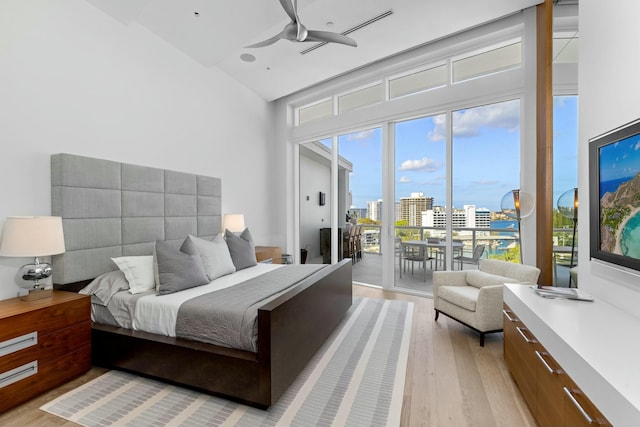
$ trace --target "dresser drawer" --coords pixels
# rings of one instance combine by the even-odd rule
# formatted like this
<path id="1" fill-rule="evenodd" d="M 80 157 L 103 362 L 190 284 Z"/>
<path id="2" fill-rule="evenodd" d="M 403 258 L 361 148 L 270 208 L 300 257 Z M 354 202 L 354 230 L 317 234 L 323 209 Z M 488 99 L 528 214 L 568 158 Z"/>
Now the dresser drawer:
<path id="1" fill-rule="evenodd" d="M 26 401 L 44 392 L 60 385 L 76 377 L 89 370 L 91 366 L 91 350 L 90 346 L 85 346 L 71 353 L 59 358 L 45 361 L 38 364 L 36 373 L 12 384 L 0 388 L 0 413 L 12 407 L 19 403 Z"/>
<path id="2" fill-rule="evenodd" d="M 82 374 L 91 368 L 91 341 L 90 296 L 66 292 L 54 291 L 50 297 L 29 301 L 24 301 L 17 298 L 0 301 L 0 412 L 26 401 L 52 388 L 60 385 Z"/>
<path id="3" fill-rule="evenodd" d="M 0 375 L 3 373 L 32 361 L 37 360 L 39 365 L 46 362 L 60 357 L 73 352 L 82 347 L 90 346 L 91 332 L 91 322 L 87 320 L 81 323 L 77 323 L 73 325 L 46 335 L 37 337 L 37 344 L 6 355 L 0 358 Z"/>
<path id="4" fill-rule="evenodd" d="M 70 325 L 84 321 L 90 318 L 90 297 L 68 301 L 58 304 L 43 307 L 4 319 L 0 333 L 0 341 L 4 341 L 35 331 L 42 336 Z"/>

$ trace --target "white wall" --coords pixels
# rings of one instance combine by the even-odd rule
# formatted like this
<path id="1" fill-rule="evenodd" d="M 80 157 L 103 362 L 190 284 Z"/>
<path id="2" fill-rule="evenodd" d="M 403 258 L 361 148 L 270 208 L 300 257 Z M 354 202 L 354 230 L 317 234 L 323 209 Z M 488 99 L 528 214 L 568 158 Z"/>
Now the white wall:
<path id="1" fill-rule="evenodd" d="M 580 196 L 579 227 L 579 286 L 600 299 L 617 306 L 639 317 L 638 307 L 640 302 L 640 276 L 594 262 L 589 260 L 589 222 L 598 218 L 589 218 L 588 181 L 588 140 L 596 136 L 640 117 L 640 79 L 638 73 L 640 62 L 638 47 L 640 40 L 637 30 L 637 18 L 640 14 L 640 3 L 636 0 L 617 0 L 613 8 L 611 2 L 591 1 L 580 2 L 579 9 L 580 43 L 579 78 L 579 180 Z"/>
<path id="2" fill-rule="evenodd" d="M 274 204 L 278 191 L 277 178 L 271 169 L 277 161 L 277 152 L 269 145 L 274 139 L 274 114 L 272 106 L 216 68 L 205 68 L 146 30 L 134 24 L 124 25 L 82 0 L 1 0 L 0 9 L 0 225 L 8 215 L 50 215 L 50 154 L 64 152 L 149 166 L 221 177 L 223 184 L 223 212 L 243 212 L 257 244 L 284 244 L 283 208 Z M 15 282 L 16 269 L 28 259 L 0 258 L 0 300 L 16 296 L 19 289 Z"/>

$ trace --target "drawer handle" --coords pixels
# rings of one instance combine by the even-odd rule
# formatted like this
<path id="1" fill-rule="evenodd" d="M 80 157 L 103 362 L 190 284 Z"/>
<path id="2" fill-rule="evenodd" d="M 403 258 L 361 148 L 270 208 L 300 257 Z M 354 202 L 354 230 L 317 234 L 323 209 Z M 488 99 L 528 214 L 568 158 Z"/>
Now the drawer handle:
<path id="1" fill-rule="evenodd" d="M 538 351 L 535 351 L 535 353 L 539 359 L 545 367 L 549 373 L 554 374 L 560 374 L 561 370 L 557 369 L 553 369 L 549 364 L 544 357 L 544 356 L 549 354 L 547 353 L 542 353 Z"/>
<path id="2" fill-rule="evenodd" d="M 565 393 L 569 398 L 573 404 L 579 411 L 582 415 L 588 424 L 592 424 L 595 422 L 594 421 L 583 408 L 576 399 L 574 395 L 573 396 L 573 391 L 566 387 L 563 387 L 563 390 Z"/>
<path id="3" fill-rule="evenodd" d="M 32 346 L 37 345 L 37 331 L 35 332 L 29 333 L 15 338 L 0 342 L 0 356 L 7 355 Z"/>
<path id="4" fill-rule="evenodd" d="M 513 322 L 518 322 L 519 320 L 519 319 L 511 317 L 510 314 L 511 312 L 503 309 L 502 311 L 504 315 L 507 319 L 508 321 Z"/>
<path id="5" fill-rule="evenodd" d="M 524 331 L 528 329 L 520 327 L 516 327 L 516 329 L 525 341 L 532 344 L 538 342 L 534 339 L 531 339 L 527 337 Z"/>

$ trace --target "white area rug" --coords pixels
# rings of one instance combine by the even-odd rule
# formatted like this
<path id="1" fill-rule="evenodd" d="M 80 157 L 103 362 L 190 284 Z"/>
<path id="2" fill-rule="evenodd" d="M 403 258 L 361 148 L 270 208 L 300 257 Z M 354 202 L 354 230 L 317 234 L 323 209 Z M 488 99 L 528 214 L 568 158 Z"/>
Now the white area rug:
<path id="1" fill-rule="evenodd" d="M 330 426 L 398 426 L 400 419 L 413 312 L 413 304 L 408 302 L 361 298 L 354 298 L 354 302 L 345 319 L 277 403 L 265 411 L 179 387 L 117 371 L 111 371 L 41 407 L 45 411 L 85 426 Z"/>

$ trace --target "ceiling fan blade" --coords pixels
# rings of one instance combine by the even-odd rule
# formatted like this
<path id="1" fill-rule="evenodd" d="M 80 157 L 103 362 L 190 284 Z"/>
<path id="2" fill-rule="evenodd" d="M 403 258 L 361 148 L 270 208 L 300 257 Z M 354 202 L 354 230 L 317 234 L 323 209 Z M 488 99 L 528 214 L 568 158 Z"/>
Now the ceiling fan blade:
<path id="1" fill-rule="evenodd" d="M 292 0 L 280 0 L 280 3 L 282 7 L 292 21 L 297 22 L 298 20 L 297 12 L 292 2 Z"/>
<path id="2" fill-rule="evenodd" d="M 343 44 L 348 46 L 357 47 L 356 41 L 349 37 L 344 35 L 332 32 L 312 30 L 308 30 L 307 38 L 303 41 L 308 42 L 310 41 L 315 42 L 327 42 Z"/>
<path id="3" fill-rule="evenodd" d="M 271 45 L 275 43 L 281 39 L 282 33 L 280 33 L 270 38 L 260 42 L 250 45 L 244 47 L 246 48 L 256 48 L 263 47 Z"/>

